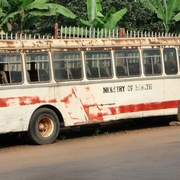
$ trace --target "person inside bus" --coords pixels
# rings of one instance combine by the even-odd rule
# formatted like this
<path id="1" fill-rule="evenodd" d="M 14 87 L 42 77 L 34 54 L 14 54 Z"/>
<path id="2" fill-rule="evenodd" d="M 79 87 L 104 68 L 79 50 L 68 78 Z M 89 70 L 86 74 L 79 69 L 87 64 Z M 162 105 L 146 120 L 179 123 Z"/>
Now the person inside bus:
<path id="1" fill-rule="evenodd" d="M 0 71 L 0 84 L 4 84 L 8 83 L 8 80 L 5 72 L 4 71 Z"/>

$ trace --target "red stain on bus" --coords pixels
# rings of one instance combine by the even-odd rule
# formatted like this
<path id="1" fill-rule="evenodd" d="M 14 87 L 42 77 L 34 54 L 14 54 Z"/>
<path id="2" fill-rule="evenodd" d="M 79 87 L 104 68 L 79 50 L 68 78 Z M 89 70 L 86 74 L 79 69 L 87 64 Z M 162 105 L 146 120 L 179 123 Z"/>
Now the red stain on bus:
<path id="1" fill-rule="evenodd" d="M 5 107 L 9 106 L 7 99 L 8 98 L 0 98 L 0 107 Z"/>
<path id="2" fill-rule="evenodd" d="M 51 99 L 47 101 L 50 103 L 57 103 L 57 100 L 55 99 Z"/>
<path id="3" fill-rule="evenodd" d="M 76 88 L 74 88 L 76 87 L 72 88 L 72 94 L 77 98 L 78 98 L 76 92 Z"/>
<path id="4" fill-rule="evenodd" d="M 101 112 L 97 112 L 99 113 L 95 114 L 95 116 L 91 114 L 90 117 L 92 119 L 94 119 L 98 121 L 103 121 L 103 114 Z"/>
<path id="5" fill-rule="evenodd" d="M 109 109 L 112 115 L 113 115 L 117 114 L 116 109 L 117 108 L 111 107 Z"/>
<path id="6" fill-rule="evenodd" d="M 112 115 L 127 113 L 156 110 L 170 109 L 179 107 L 178 106 L 178 100 L 167 101 L 161 102 L 157 102 L 134 104 L 125 105 L 112 107 L 113 106 L 106 108 L 108 109 L 103 109 L 103 106 L 96 103 L 94 98 L 93 96 L 89 96 L 91 104 L 87 104 L 83 104 L 82 99 L 78 99 L 78 97 L 76 93 L 76 89 L 72 89 L 72 93 L 62 99 L 61 102 L 64 102 L 71 118 L 71 115 L 75 109 L 70 109 L 69 107 L 69 103 L 70 105 L 72 99 L 74 98 L 81 104 L 85 114 L 85 119 L 93 122 L 94 121 L 103 121 L 105 116 Z M 4 98 L 0 98 L 0 108 L 3 107 L 13 106 L 18 105 L 22 106 L 38 104 L 43 103 L 56 103 L 57 101 L 56 99 L 52 99 L 44 100 L 46 99 L 41 99 L 37 96 L 33 97 L 29 96 L 21 96 L 23 97 L 19 97 L 13 98 L 15 97 Z M 89 87 L 85 90 L 89 91 Z M 86 98 L 86 103 L 87 103 L 87 99 Z M 72 118 L 74 118 L 73 115 Z M 91 103 L 94 102 L 93 104 Z"/>
<path id="7" fill-rule="evenodd" d="M 165 103 L 164 107 L 165 109 L 172 108 L 177 108 L 178 106 L 178 102 L 180 101 L 176 100 L 173 100 L 175 101 L 169 101 Z"/>
<path id="8" fill-rule="evenodd" d="M 93 104 L 95 105 L 83 105 L 83 108 L 88 118 L 88 120 L 93 121 L 93 120 L 98 121 L 103 121 L 103 116 L 105 115 L 101 113 L 97 104 Z M 95 108 L 95 112 L 97 113 L 92 113 L 90 109 L 92 108 L 93 107 Z"/>
<path id="9" fill-rule="evenodd" d="M 25 96 L 23 97 L 19 97 L 20 103 L 18 103 L 22 106 L 25 105 L 30 105 L 42 103 L 46 103 L 46 101 L 45 100 L 41 100 L 38 96 L 32 97 Z"/>
<path id="10" fill-rule="evenodd" d="M 72 94 L 67 95 L 69 96 L 64 97 L 61 101 L 62 102 L 66 103 L 64 104 L 69 104 L 70 102 L 70 100 L 69 100 L 72 96 Z"/>
<path id="11" fill-rule="evenodd" d="M 102 122 L 103 120 L 103 114 L 100 112 L 96 113 L 98 114 L 93 113 L 89 113 L 88 115 L 88 119 L 91 121 L 98 121 Z"/>
<path id="12" fill-rule="evenodd" d="M 178 101 L 176 100 L 172 101 L 158 102 L 154 102 L 143 104 L 133 104 L 124 106 L 120 106 L 118 107 L 119 113 L 126 113 L 135 112 L 144 111 L 157 110 L 166 109 L 177 108 L 178 106 Z"/>
<path id="13" fill-rule="evenodd" d="M 31 105 L 43 103 L 53 103 L 57 102 L 56 99 L 50 99 L 46 101 L 47 100 L 41 99 L 37 96 L 32 97 L 30 96 L 21 96 L 23 97 L 19 97 L 15 98 L 14 97 L 4 98 L 0 98 L 0 107 L 8 107 L 12 105 L 18 105 L 22 106 Z"/>

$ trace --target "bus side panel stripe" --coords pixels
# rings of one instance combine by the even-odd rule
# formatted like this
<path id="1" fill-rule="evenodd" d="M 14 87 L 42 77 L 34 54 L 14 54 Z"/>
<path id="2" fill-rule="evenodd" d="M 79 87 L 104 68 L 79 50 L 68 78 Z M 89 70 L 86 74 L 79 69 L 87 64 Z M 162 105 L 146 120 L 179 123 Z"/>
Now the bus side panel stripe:
<path id="1" fill-rule="evenodd" d="M 41 99 L 37 96 L 34 97 L 33 95 L 33 97 L 29 96 L 25 96 L 21 97 L 17 97 L 13 98 L 15 97 L 4 98 L 0 98 L 0 108 L 4 107 L 17 106 L 17 105 L 24 106 L 37 104 L 44 103 L 55 103 L 57 102 L 56 99 L 52 99 L 46 100 Z"/>
<path id="2" fill-rule="evenodd" d="M 143 104 L 135 104 L 131 105 L 119 106 L 118 109 L 118 114 L 121 113 L 126 113 L 135 112 L 144 111 L 157 110 L 166 109 L 177 108 L 178 106 L 178 100 L 173 100 L 175 101 L 170 101 L 158 102 L 154 102 Z"/>
<path id="3" fill-rule="evenodd" d="M 171 100 L 173 101 L 155 102 L 140 104 L 136 104 L 124 105 L 117 107 L 110 107 L 109 109 L 111 114 L 113 115 L 117 114 L 135 112 L 144 111 L 159 110 L 164 109 L 168 109 L 177 108 L 179 100 Z M 0 108 L 14 106 L 18 106 L 16 105 L 23 106 L 32 105 L 36 104 L 45 103 L 55 103 L 58 101 L 55 99 L 46 100 L 44 99 L 40 99 L 39 97 L 23 96 L 24 97 L 13 98 L 15 97 L 4 98 L 0 98 Z M 101 108 L 96 107 L 99 109 L 99 111 L 98 116 L 102 118 L 103 115 L 100 111 Z M 83 105 L 84 108 L 86 113 L 88 111 L 86 110 L 90 105 Z M 66 97 L 66 100 L 61 100 L 61 102 L 68 103 L 68 97 Z M 90 116 L 90 114 L 86 114 L 89 116 Z M 103 114 L 105 115 L 107 115 L 108 114 Z"/>

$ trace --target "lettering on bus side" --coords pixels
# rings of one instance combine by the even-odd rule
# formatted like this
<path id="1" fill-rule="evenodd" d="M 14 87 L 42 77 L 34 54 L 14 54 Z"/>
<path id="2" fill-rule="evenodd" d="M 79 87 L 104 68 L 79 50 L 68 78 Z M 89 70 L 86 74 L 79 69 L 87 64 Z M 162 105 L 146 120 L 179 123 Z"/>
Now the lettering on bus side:
<path id="1" fill-rule="evenodd" d="M 125 86 L 116 86 L 112 87 L 103 87 L 103 93 L 109 93 L 120 92 L 124 92 L 125 90 Z"/>
<path id="2" fill-rule="evenodd" d="M 148 90 L 152 90 L 152 84 L 138 84 L 134 85 L 127 85 L 126 89 L 125 86 L 117 86 L 107 87 L 103 87 L 103 93 L 110 93 L 121 92 L 125 92 L 125 89 L 130 92 L 133 91 L 141 91 Z"/>
<path id="3" fill-rule="evenodd" d="M 152 84 L 138 84 L 140 85 L 135 85 L 135 89 L 136 91 L 147 90 L 152 90 Z"/>

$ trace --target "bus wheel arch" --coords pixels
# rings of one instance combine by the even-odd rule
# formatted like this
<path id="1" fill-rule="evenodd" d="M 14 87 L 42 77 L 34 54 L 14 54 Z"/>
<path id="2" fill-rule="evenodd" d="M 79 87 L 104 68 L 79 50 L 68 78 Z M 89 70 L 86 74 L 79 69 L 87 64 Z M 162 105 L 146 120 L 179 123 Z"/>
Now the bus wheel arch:
<path id="1" fill-rule="evenodd" d="M 48 108 L 55 112 L 59 120 L 60 126 L 61 127 L 59 128 L 64 127 L 64 121 L 62 113 L 54 106 L 50 105 L 44 105 L 40 107 L 37 109 L 42 108 Z"/>
<path id="2" fill-rule="evenodd" d="M 28 139 L 34 144 L 38 144 L 40 145 L 45 144 L 49 144 L 54 142 L 57 138 L 59 134 L 60 126 L 60 121 L 55 111 L 50 108 L 46 107 L 41 107 L 36 110 L 35 110 L 30 119 L 27 135 Z"/>

